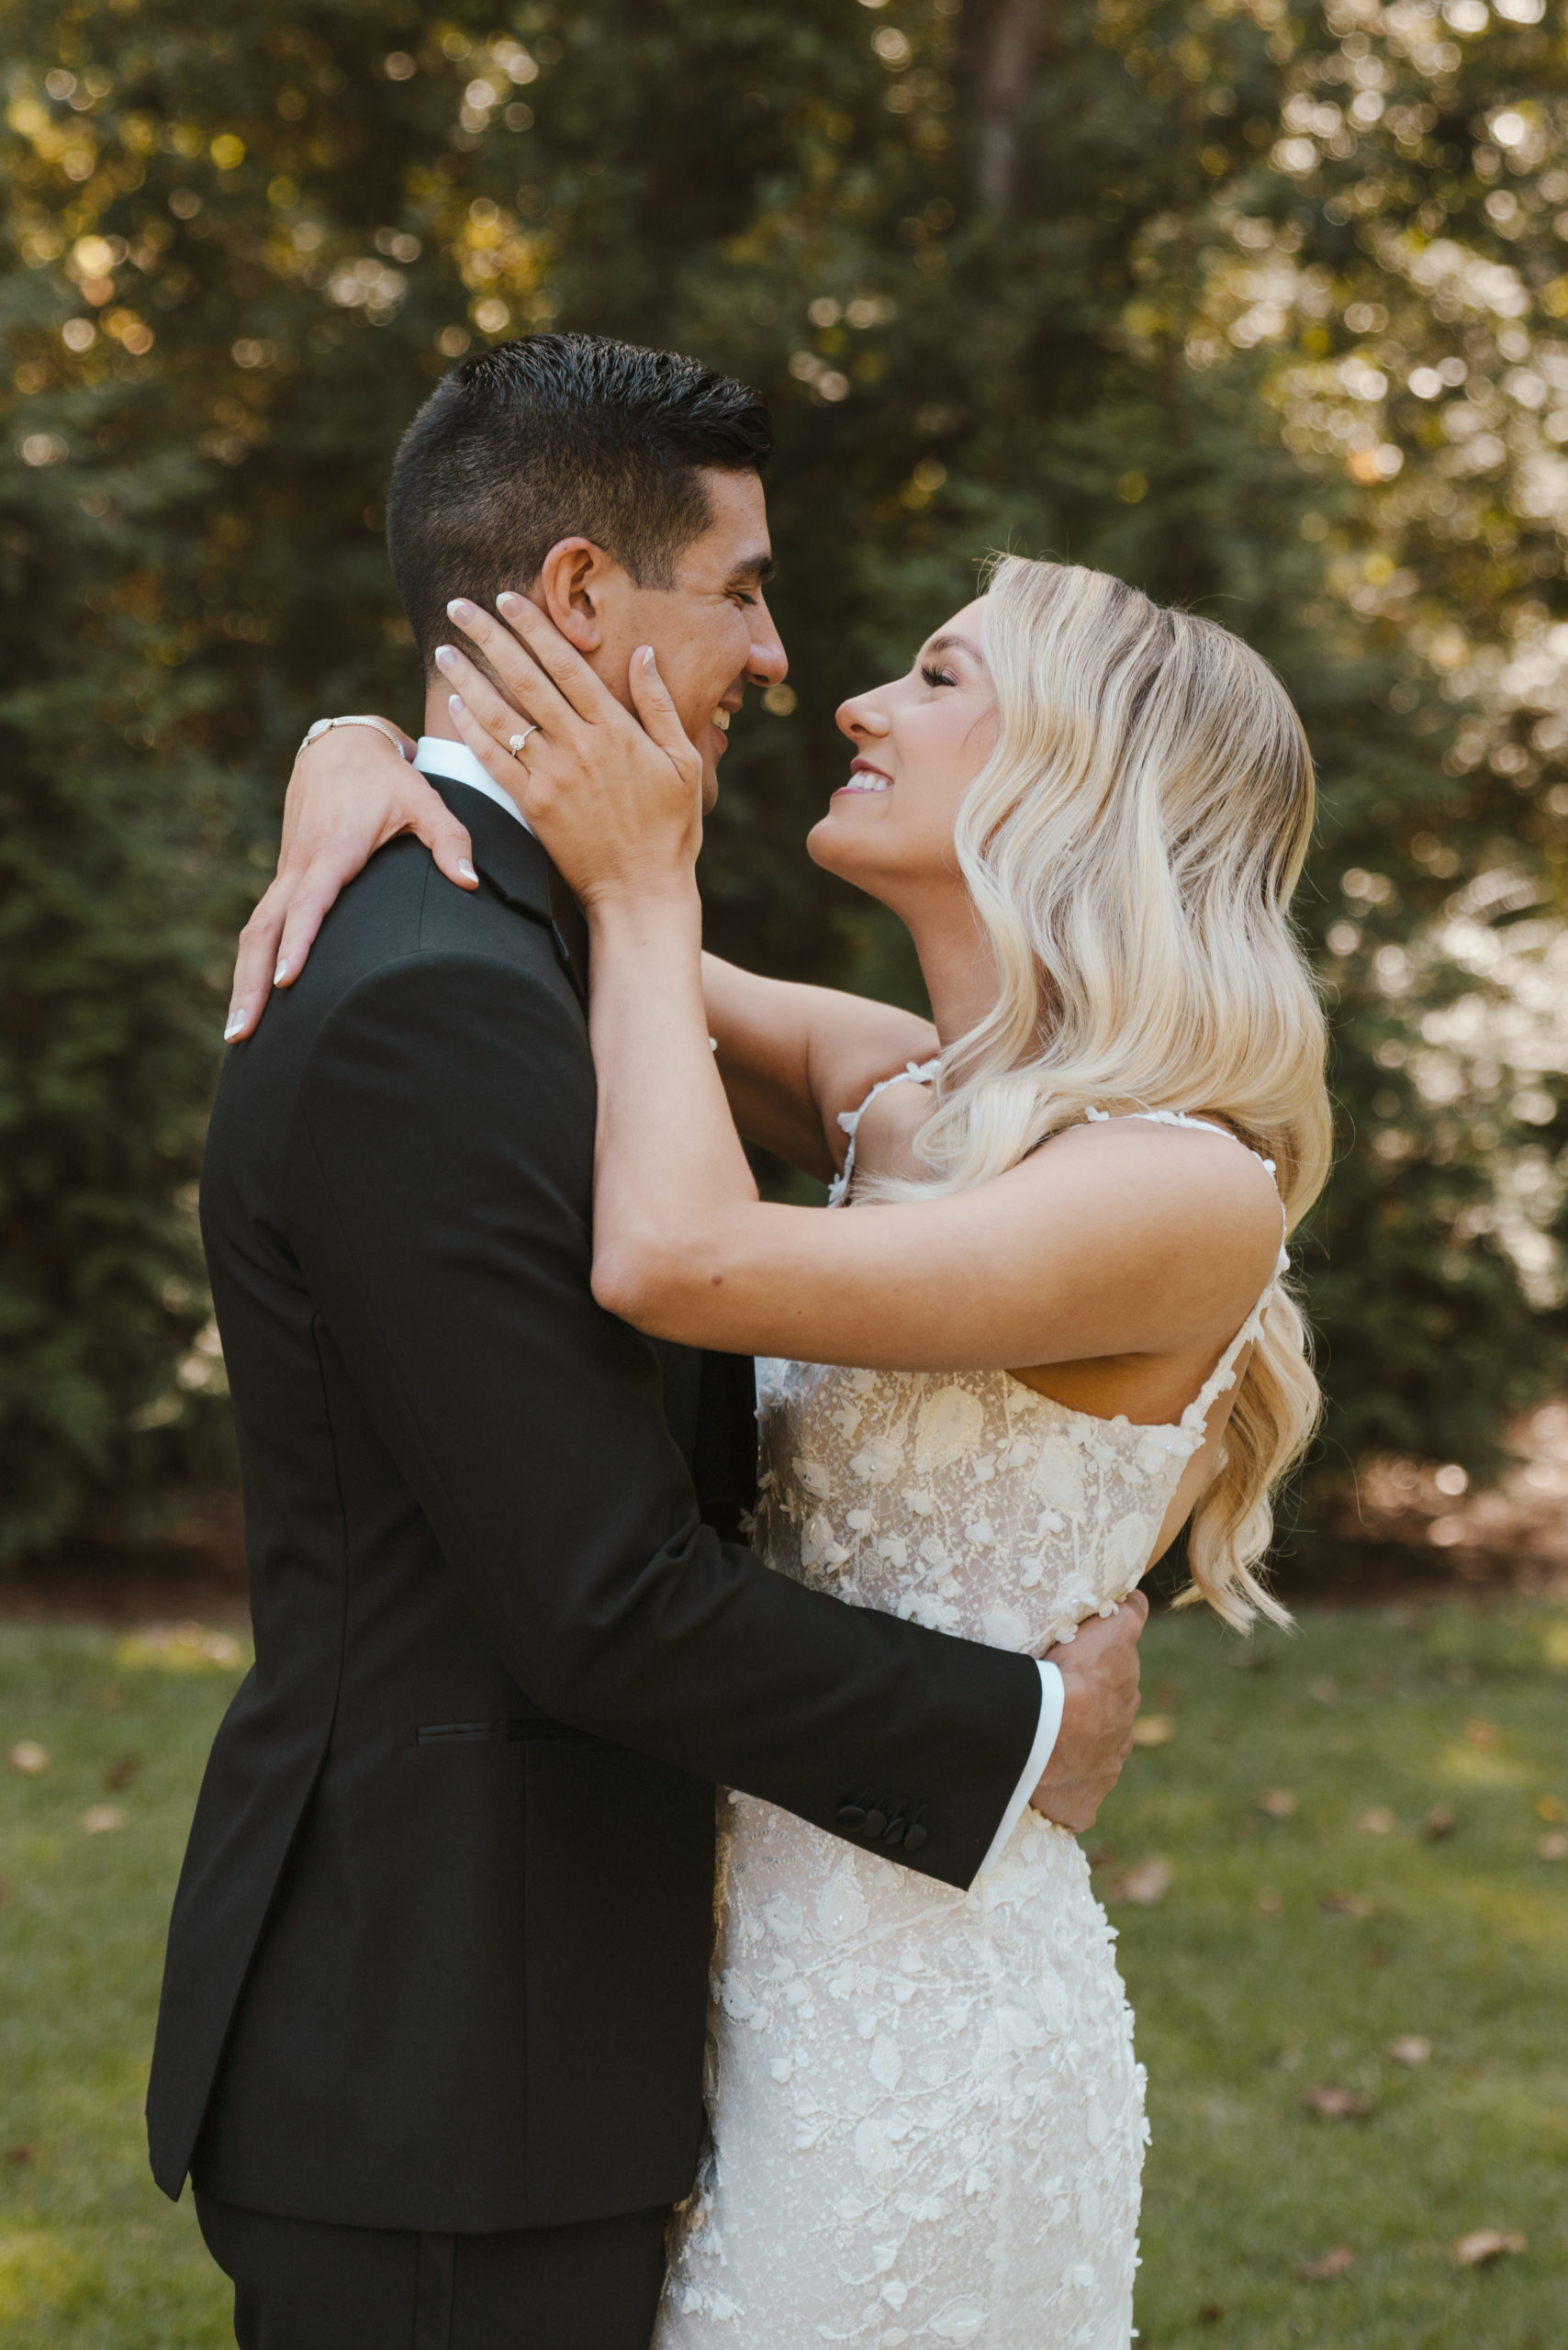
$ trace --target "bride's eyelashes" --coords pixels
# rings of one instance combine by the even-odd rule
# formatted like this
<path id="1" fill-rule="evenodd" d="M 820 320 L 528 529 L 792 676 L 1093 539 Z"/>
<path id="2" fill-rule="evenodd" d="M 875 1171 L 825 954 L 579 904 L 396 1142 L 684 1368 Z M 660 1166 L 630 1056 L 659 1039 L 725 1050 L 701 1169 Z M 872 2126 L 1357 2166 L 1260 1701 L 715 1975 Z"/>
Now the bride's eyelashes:
<path id="1" fill-rule="evenodd" d="M 940 686 L 956 687 L 958 680 L 951 671 L 923 664 L 919 673 L 924 682 L 928 686 L 934 688 Z"/>

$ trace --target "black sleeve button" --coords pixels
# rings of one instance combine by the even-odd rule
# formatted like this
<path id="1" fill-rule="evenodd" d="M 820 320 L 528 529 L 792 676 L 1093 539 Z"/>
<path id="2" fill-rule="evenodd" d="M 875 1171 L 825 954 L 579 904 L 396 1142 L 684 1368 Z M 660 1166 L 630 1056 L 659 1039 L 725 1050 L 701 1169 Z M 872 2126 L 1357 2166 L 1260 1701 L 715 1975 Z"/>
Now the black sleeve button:
<path id="1" fill-rule="evenodd" d="M 889 1846 L 897 1846 L 903 1839 L 909 1824 L 903 1817 L 895 1817 L 889 1824 L 883 1833 L 882 1841 Z"/>
<path id="2" fill-rule="evenodd" d="M 923 1849 L 928 1840 L 928 1830 L 923 1825 L 917 1822 L 909 1826 L 903 1835 L 903 1849 L 906 1853 L 913 1854 Z"/>
<path id="3" fill-rule="evenodd" d="M 864 1833 L 873 1839 L 881 1838 L 888 1825 L 887 1814 L 879 1808 L 873 1807 L 866 1813 L 864 1823 Z"/>
<path id="4" fill-rule="evenodd" d="M 846 1804 L 838 1808 L 835 1817 L 837 1824 L 851 1834 L 858 1834 L 866 1824 L 867 1813 L 862 1807 L 853 1804 Z"/>

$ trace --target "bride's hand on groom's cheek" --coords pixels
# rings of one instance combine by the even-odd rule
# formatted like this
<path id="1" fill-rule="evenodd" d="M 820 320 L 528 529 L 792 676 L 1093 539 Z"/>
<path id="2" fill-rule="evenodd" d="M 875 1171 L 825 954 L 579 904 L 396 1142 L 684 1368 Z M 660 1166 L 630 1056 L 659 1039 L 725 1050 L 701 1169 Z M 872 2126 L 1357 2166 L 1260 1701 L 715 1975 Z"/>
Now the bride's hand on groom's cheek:
<path id="1" fill-rule="evenodd" d="M 448 607 L 454 626 L 477 648 L 501 689 L 454 644 L 437 649 L 436 665 L 452 688 L 453 723 L 492 778 L 516 800 L 575 892 L 590 908 L 618 895 L 643 897 L 667 882 L 689 887 L 701 836 L 702 760 L 681 724 L 651 647 L 638 647 L 630 663 L 628 710 L 540 610 L 520 595 L 502 595 L 497 604 L 506 624 L 464 600 Z"/>
<path id="2" fill-rule="evenodd" d="M 1065 1710 L 1052 1759 L 1031 1800 L 1036 1810 L 1071 1830 L 1081 1831 L 1093 1824 L 1099 1807 L 1115 1785 L 1132 1745 L 1132 1731 L 1140 1701 L 1138 1640 L 1149 1611 L 1144 1594 L 1134 1591 L 1111 1617 L 1092 1617 L 1080 1626 L 1074 1639 L 1049 1651 L 1047 1660 L 1061 1668 Z"/>

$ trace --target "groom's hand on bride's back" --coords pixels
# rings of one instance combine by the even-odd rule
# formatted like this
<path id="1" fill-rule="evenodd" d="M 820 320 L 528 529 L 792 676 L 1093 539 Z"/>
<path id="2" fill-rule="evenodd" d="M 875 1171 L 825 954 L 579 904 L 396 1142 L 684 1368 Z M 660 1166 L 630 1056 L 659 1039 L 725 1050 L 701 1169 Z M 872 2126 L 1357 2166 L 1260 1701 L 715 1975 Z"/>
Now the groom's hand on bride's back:
<path id="1" fill-rule="evenodd" d="M 1141 1592 L 1134 1592 L 1110 1618 L 1092 1617 L 1079 1627 L 1075 1639 L 1048 1651 L 1047 1661 L 1059 1666 L 1065 1689 L 1061 1725 L 1050 1762 L 1031 1799 L 1035 1809 L 1076 1832 L 1092 1826 L 1100 1806 L 1113 1789 L 1132 1746 L 1132 1730 L 1139 1705 L 1139 1637 L 1148 1616 L 1148 1604 Z"/>

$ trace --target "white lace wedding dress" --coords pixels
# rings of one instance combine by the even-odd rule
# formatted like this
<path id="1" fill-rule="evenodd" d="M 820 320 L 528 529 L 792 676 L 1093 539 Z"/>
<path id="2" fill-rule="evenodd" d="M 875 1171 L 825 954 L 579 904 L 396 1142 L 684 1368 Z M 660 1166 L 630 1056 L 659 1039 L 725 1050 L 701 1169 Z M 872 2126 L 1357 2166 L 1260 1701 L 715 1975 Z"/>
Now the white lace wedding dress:
<path id="1" fill-rule="evenodd" d="M 963 1895 L 747 1797 L 721 1797 L 721 1853 L 710 2058 L 711 2149 L 692 2198 L 677 2215 L 655 2350 L 807 2350 L 808 2345 L 982 2344 L 985 2350 L 1128 2350 L 1145 2120 L 1131 2020 L 1107 1922 L 1075 1838 L 1026 1809 L 999 1861 Z M 758 1365 L 763 1475 L 756 1542 L 771 1566 L 843 1598 L 997 1646 L 1038 1653 L 1125 1596 L 1138 1580 L 1210 1407 L 1260 1323 L 1272 1286 L 1178 1425 L 1146 1427 L 1097 1419 L 1041 1397 L 1005 1372 L 892 1374 L 776 1360 Z"/>

